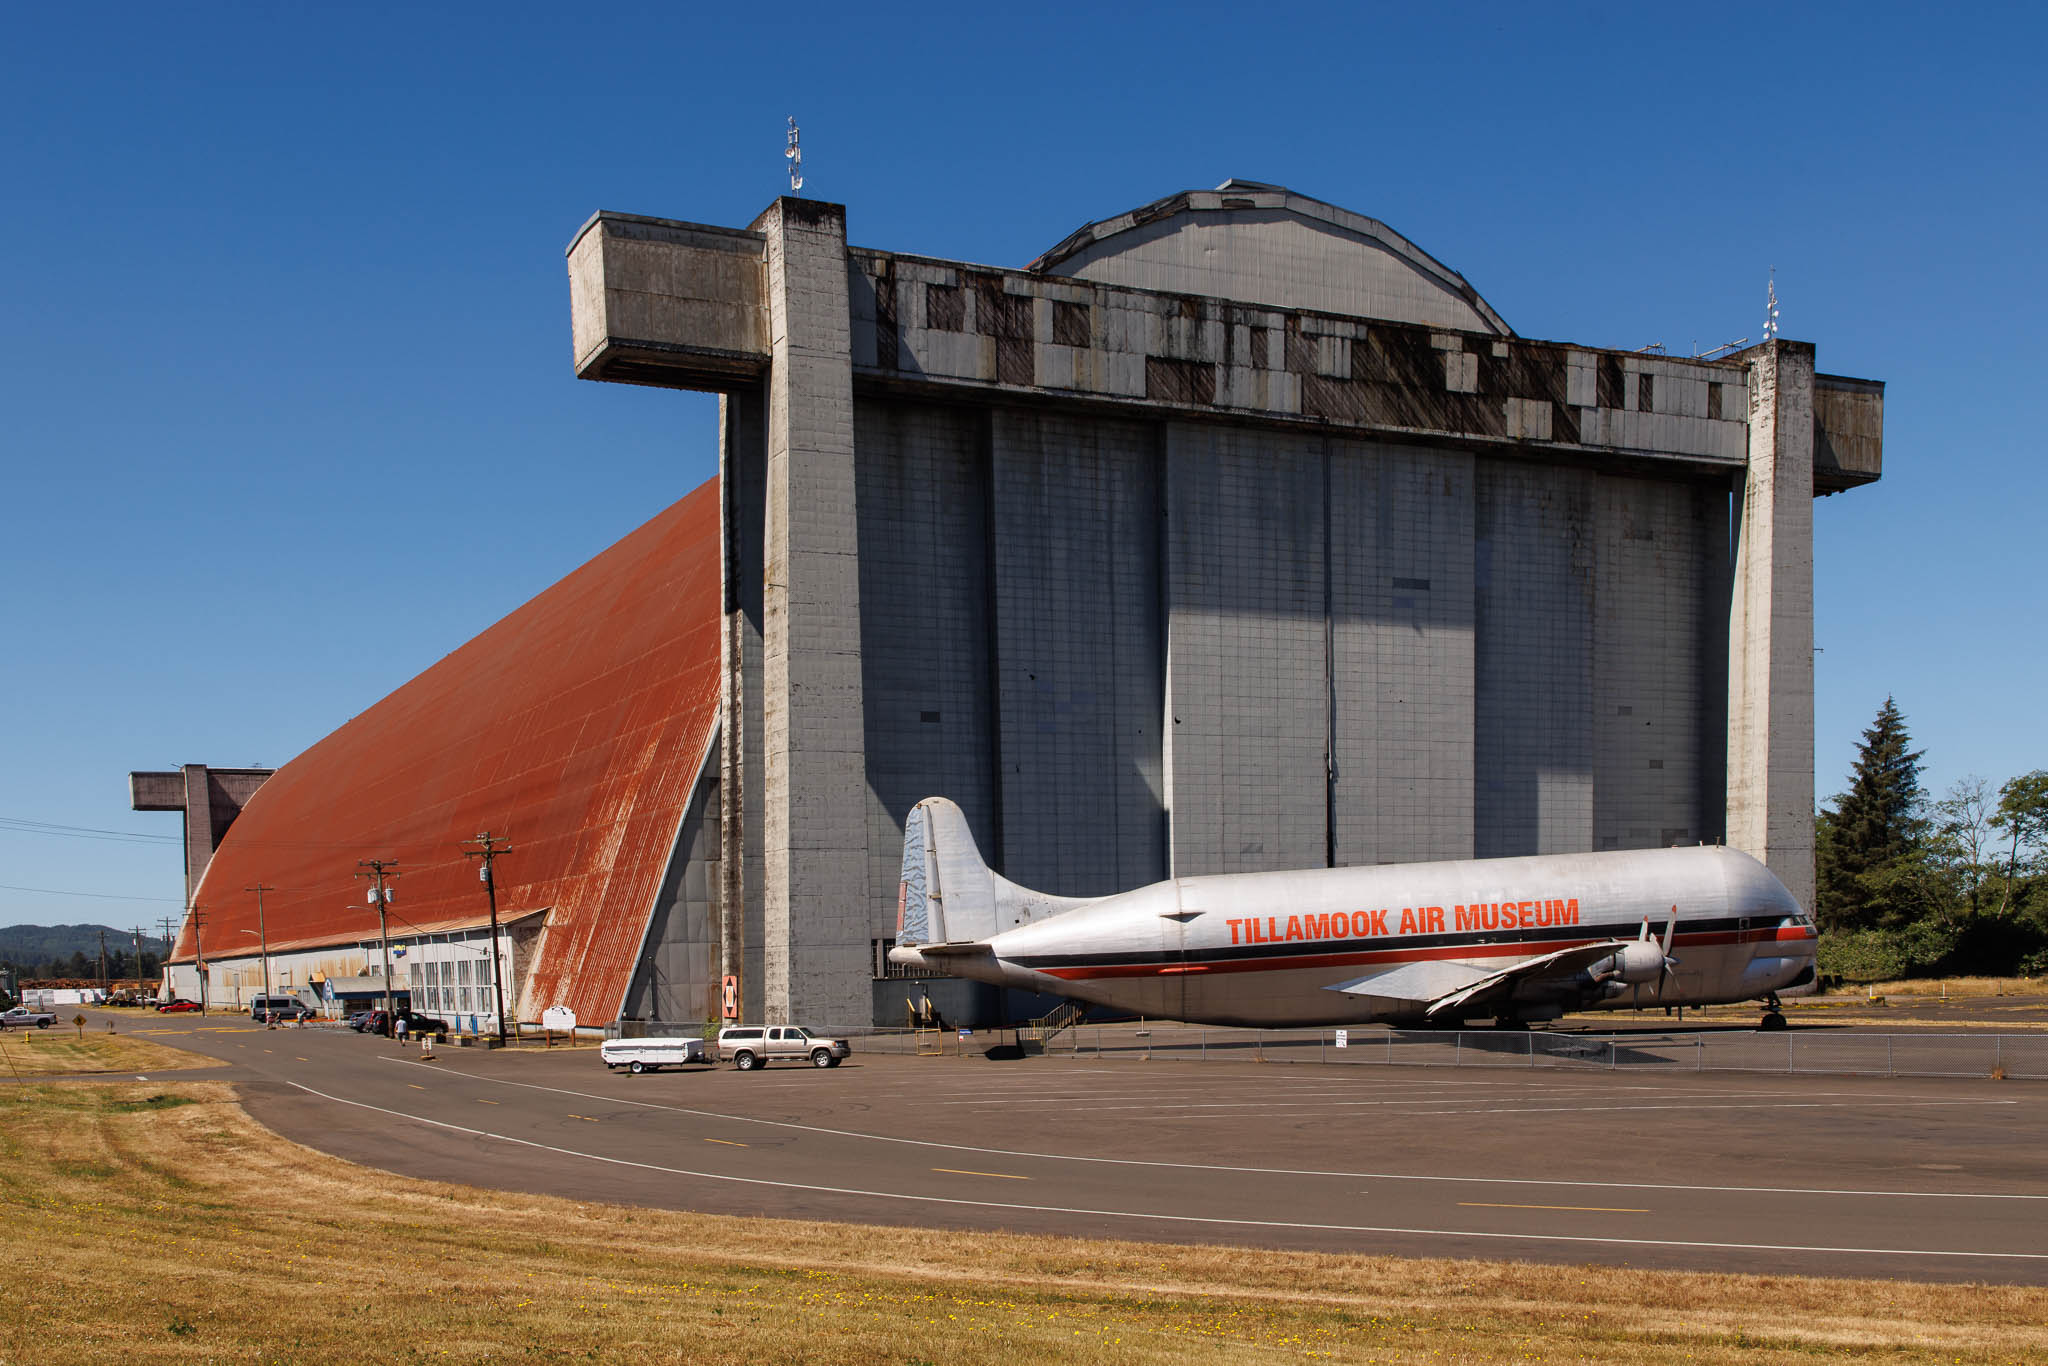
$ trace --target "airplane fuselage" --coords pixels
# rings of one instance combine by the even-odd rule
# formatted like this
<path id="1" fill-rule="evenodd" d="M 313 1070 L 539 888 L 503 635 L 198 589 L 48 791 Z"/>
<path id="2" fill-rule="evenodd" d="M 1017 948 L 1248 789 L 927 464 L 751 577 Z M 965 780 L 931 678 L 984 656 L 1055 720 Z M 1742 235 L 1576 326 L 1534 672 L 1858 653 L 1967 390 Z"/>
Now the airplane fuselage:
<path id="1" fill-rule="evenodd" d="M 1116 895 L 992 935 L 983 952 L 945 956 L 936 948 L 929 961 L 949 973 L 1068 997 L 1151 1017 L 1230 1025 L 1421 1023 L 1429 1002 L 1480 975 L 1573 947 L 1638 938 L 1644 923 L 1661 939 L 1674 915 L 1670 969 L 1646 981 L 1597 964 L 1514 983 L 1510 997 L 1474 1014 L 1536 1021 L 1574 1010 L 1711 1004 L 1755 999 L 1811 978 L 1816 938 L 1812 923 L 1774 876 L 1746 855 L 1718 846 L 1180 878 Z"/>

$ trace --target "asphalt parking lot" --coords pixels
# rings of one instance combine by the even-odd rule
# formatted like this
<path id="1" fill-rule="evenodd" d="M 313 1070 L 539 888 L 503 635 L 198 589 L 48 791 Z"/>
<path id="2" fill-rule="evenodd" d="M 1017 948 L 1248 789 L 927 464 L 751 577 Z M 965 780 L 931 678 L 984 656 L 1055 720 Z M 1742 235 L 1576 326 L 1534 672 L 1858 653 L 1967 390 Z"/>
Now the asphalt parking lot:
<path id="1" fill-rule="evenodd" d="M 109 1016 L 118 1028 L 219 1059 L 256 1117 L 284 1136 L 369 1166 L 413 1176 L 622 1203 L 740 1214 L 1409 1255 L 1501 1257 L 1718 1270 L 2048 1284 L 2048 1083 L 1930 1078 L 1289 1066 L 1054 1057 L 1005 1062 L 859 1053 L 836 1071 L 794 1066 L 745 1075 L 724 1067 L 633 1076 L 603 1069 L 594 1049 L 440 1049 L 432 1062 L 390 1041 L 330 1030 L 261 1029 L 237 1018 Z"/>

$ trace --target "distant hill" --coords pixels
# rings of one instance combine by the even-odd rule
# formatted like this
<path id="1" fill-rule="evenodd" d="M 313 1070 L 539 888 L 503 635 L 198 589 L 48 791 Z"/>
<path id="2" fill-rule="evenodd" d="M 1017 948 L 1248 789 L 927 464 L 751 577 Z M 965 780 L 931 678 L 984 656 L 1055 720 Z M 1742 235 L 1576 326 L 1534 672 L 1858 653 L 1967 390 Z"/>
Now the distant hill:
<path id="1" fill-rule="evenodd" d="M 109 956 L 118 951 L 124 961 L 134 953 L 135 941 L 130 931 L 107 926 L 81 924 L 50 926 L 20 925 L 0 928 L 0 958 L 27 967 L 69 959 L 75 954 L 83 954 L 96 963 L 100 949 L 100 934 L 104 929 Z M 143 955 L 161 958 L 168 950 L 168 944 L 162 938 L 145 935 L 141 942 Z"/>

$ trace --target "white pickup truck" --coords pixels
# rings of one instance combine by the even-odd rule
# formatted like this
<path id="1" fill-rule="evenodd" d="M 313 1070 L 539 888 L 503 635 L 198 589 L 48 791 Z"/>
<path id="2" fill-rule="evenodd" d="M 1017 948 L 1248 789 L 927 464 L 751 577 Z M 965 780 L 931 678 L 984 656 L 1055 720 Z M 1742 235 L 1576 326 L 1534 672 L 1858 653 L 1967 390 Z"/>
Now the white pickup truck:
<path id="1" fill-rule="evenodd" d="M 0 1028 L 24 1027 L 49 1028 L 57 1019 L 53 1013 L 32 1011 L 25 1007 L 17 1006 L 0 1013 Z"/>
<path id="2" fill-rule="evenodd" d="M 719 1059 L 732 1061 L 740 1071 L 755 1070 L 773 1061 L 807 1062 L 818 1068 L 835 1068 L 851 1053 L 847 1041 L 813 1034 L 799 1026 L 728 1026 L 721 1029 L 718 1039 Z"/>
<path id="3" fill-rule="evenodd" d="M 709 1063 L 703 1038 L 681 1037 L 641 1037 L 604 1040 L 600 1048 L 600 1057 L 609 1070 L 623 1066 L 636 1075 L 663 1067 Z"/>

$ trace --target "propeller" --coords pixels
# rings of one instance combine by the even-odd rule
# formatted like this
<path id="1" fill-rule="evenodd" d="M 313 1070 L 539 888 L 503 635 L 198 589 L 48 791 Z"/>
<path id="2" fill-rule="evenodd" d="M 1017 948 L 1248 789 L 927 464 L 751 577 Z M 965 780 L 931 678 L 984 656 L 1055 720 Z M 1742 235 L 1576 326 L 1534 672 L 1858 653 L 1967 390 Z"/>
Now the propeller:
<path id="1" fill-rule="evenodd" d="M 1661 1000 L 1664 984 L 1680 961 L 1671 955 L 1678 919 L 1678 908 L 1674 905 L 1660 944 L 1661 960 L 1653 994 L 1655 999 Z M 1649 917 L 1645 915 L 1640 928 L 1638 942 L 1650 942 Z M 1641 982 L 1634 985 L 1634 1009 L 1641 1010 Z"/>

